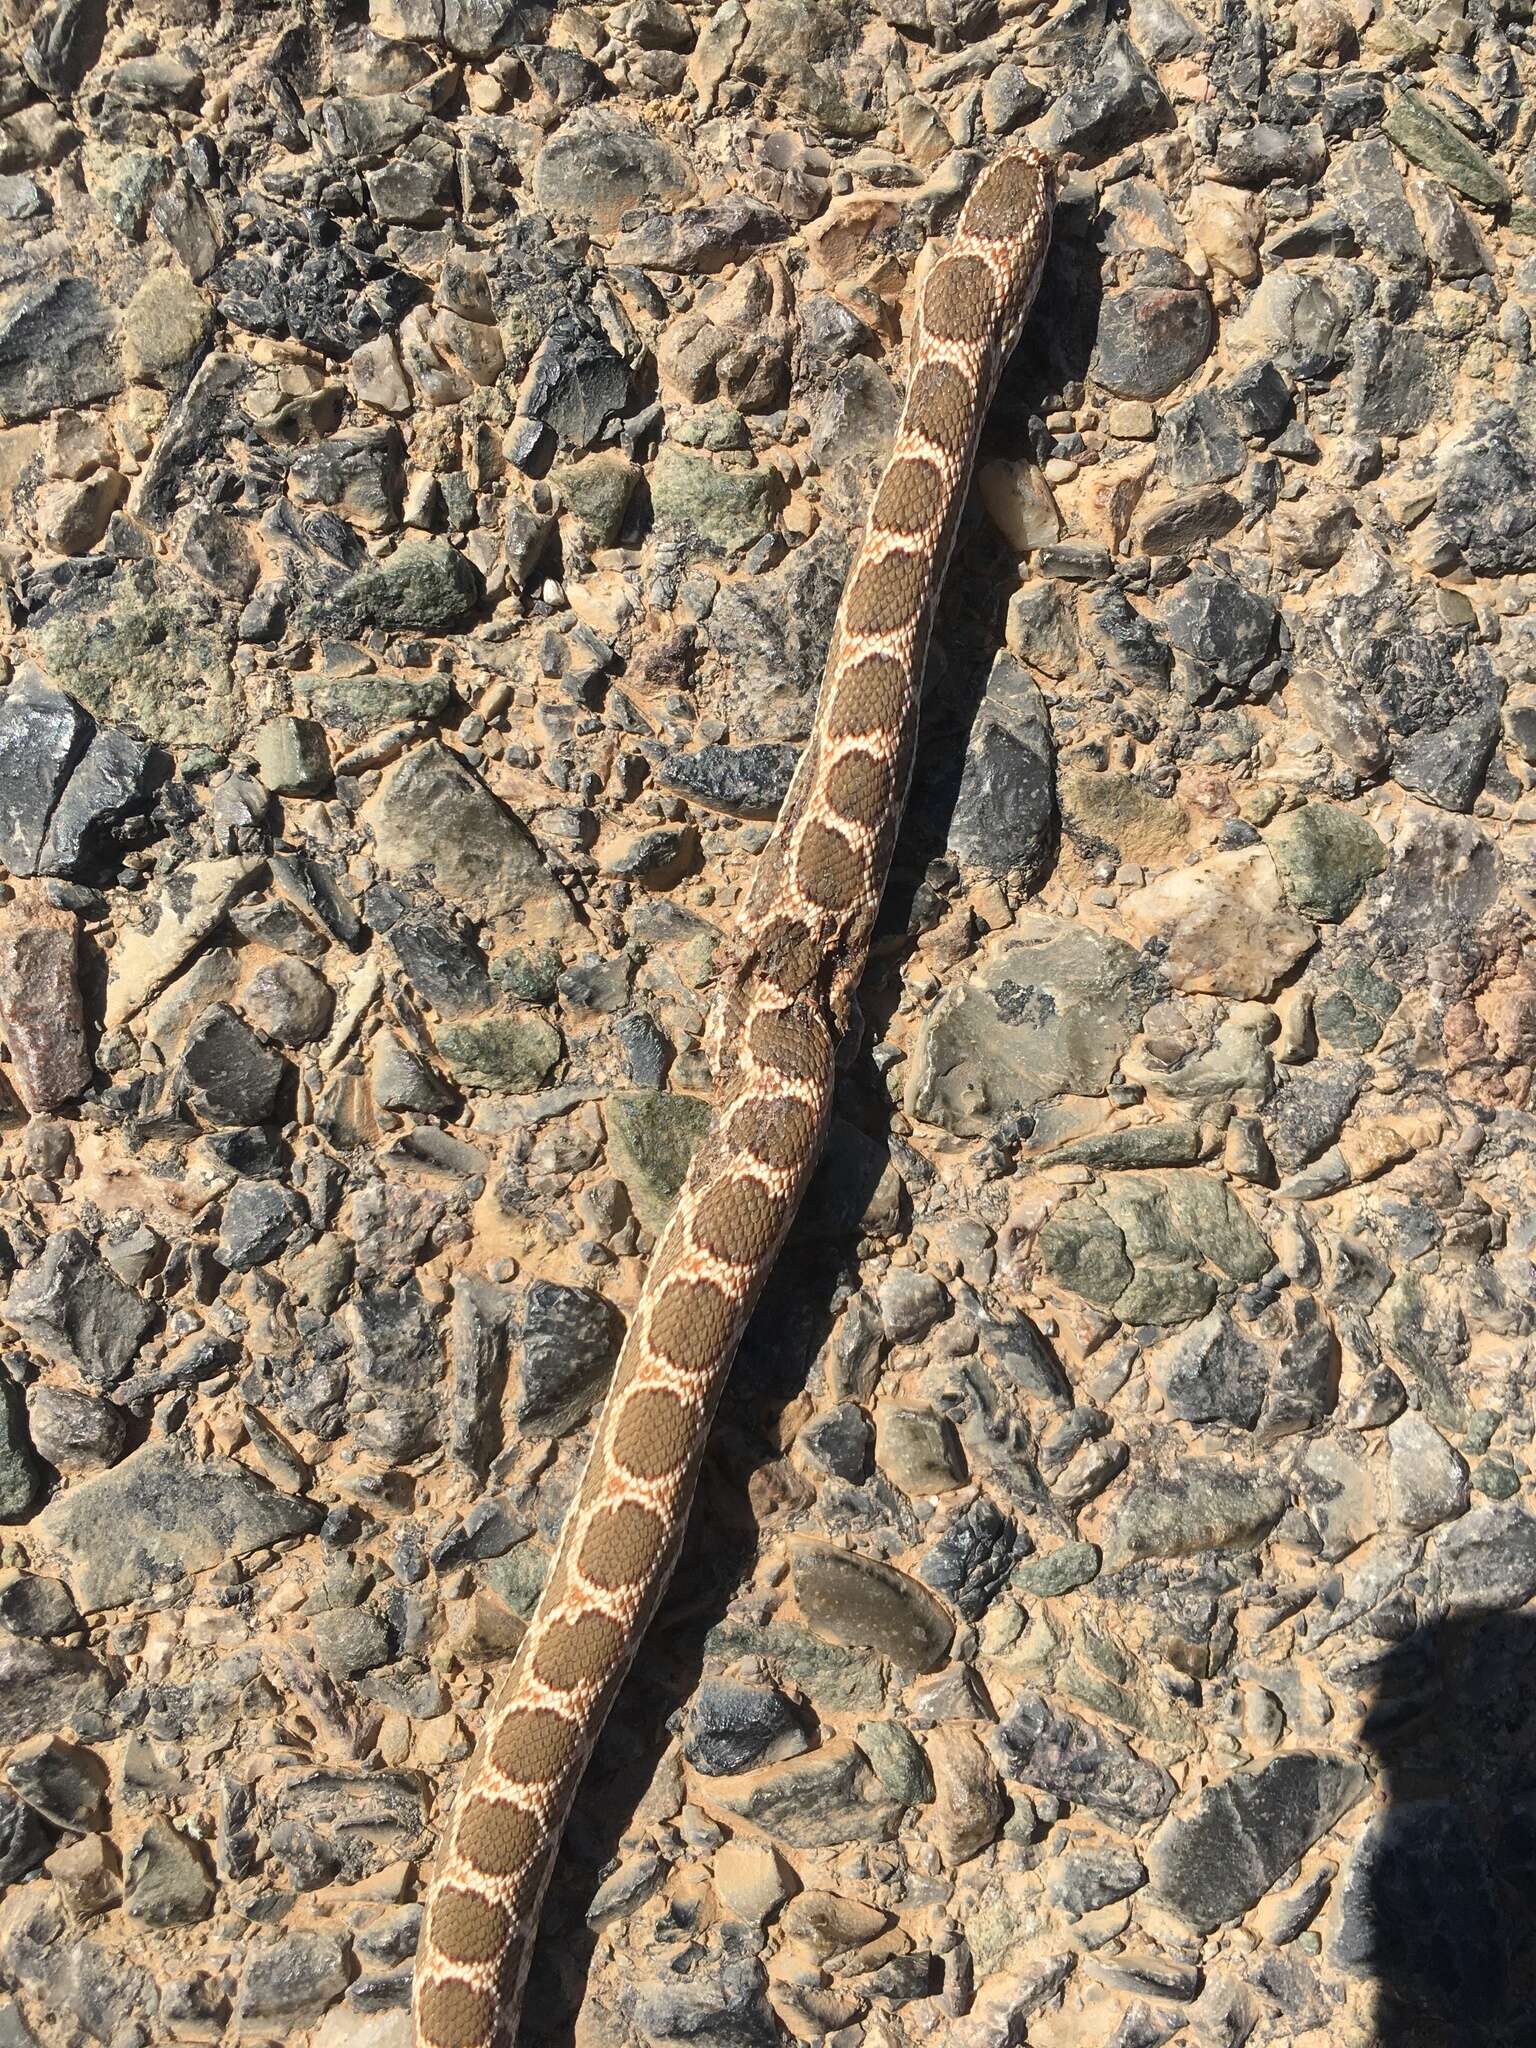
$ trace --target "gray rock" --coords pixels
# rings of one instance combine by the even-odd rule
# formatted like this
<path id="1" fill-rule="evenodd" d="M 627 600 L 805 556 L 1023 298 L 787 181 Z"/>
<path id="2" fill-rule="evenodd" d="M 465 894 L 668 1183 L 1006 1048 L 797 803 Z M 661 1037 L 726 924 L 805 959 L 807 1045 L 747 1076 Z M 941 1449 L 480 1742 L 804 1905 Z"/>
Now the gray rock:
<path id="1" fill-rule="evenodd" d="M 1241 418 L 1218 390 L 1195 393 L 1163 412 L 1158 439 L 1158 465 L 1170 483 L 1182 488 L 1225 482 L 1241 473 L 1248 458 L 1243 434 L 1256 431 Z"/>
<path id="2" fill-rule="evenodd" d="M 1433 1552 L 1441 1600 L 1451 1613 L 1499 1612 L 1520 1606 L 1536 1593 L 1536 1519 L 1518 1505 L 1502 1504 L 1470 1510 L 1441 1535 Z"/>
<path id="3" fill-rule="evenodd" d="M 317 1527 L 323 1516 L 311 1502 L 281 1494 L 244 1465 L 219 1456 L 196 1463 L 170 1441 L 151 1440 L 111 1471 L 66 1488 L 34 1521 L 40 1542 L 55 1556 L 82 1612 L 91 1613 L 137 1600 L 152 1601 L 165 1585 Z"/>
<path id="4" fill-rule="evenodd" d="M 623 1335 L 623 1324 L 615 1308 L 592 1290 L 536 1279 L 527 1289 L 514 1330 L 520 1349 L 513 1413 L 520 1430 L 534 1437 L 555 1437 L 566 1433 L 608 1385 Z"/>
<path id="5" fill-rule="evenodd" d="M 101 1758 L 92 1751 L 50 1735 L 39 1736 L 17 1748 L 6 1765 L 6 1779 L 28 1804 L 53 1826 L 77 1832 L 101 1830 L 107 1819 L 109 1774 Z"/>
<path id="6" fill-rule="evenodd" d="M 767 1977 L 762 1964 L 754 1958 L 716 1958 L 690 1982 L 674 1976 L 642 1976 L 627 1985 L 622 1998 L 641 2039 L 659 2044 L 692 2044 L 692 2048 L 777 2048 L 783 2034 L 766 1995 Z"/>
<path id="7" fill-rule="evenodd" d="M 1159 264 L 1148 264 L 1135 282 L 1107 291 L 1100 309 L 1098 332 L 1089 374 L 1108 391 L 1125 398 L 1157 399 L 1167 395 L 1193 373 L 1211 349 L 1215 324 L 1209 295 L 1171 258 Z"/>
<path id="8" fill-rule="evenodd" d="M 319 636 L 349 638 L 373 629 L 389 632 L 441 634 L 468 623 L 482 599 L 481 577 L 468 558 L 442 540 L 406 540 L 382 563 L 357 571 L 344 586 L 313 599 L 306 610 L 306 625 Z"/>
<path id="9" fill-rule="evenodd" d="M 810 1627 L 829 1640 L 876 1651 L 910 1672 L 936 1669 L 953 1637 L 953 1622 L 938 1601 L 915 1579 L 878 1560 L 818 1542 L 799 1541 L 791 1551 L 795 1595 Z"/>
<path id="10" fill-rule="evenodd" d="M 537 347 L 520 404 L 525 413 L 551 430 L 563 449 L 588 449 L 603 436 L 605 428 L 631 408 L 631 382 L 628 364 L 601 333 L 594 333 L 574 319 L 558 319 Z M 617 519 L 629 495 L 632 478 L 615 465 L 607 468 L 611 489 L 622 478 Z M 575 503 L 580 494 L 571 487 L 571 472 L 565 472 L 565 495 Z M 590 523 L 597 510 L 589 495 L 585 509 Z"/>
<path id="11" fill-rule="evenodd" d="M 720 1679 L 705 1679 L 699 1686 L 690 1705 L 682 1752 L 689 1765 L 709 1777 L 729 1775 L 805 1753 L 811 1744 L 788 1700 L 773 1686 L 738 1683 Z"/>
<path id="12" fill-rule="evenodd" d="M 79 1230 L 58 1231 L 48 1242 L 38 1263 L 24 1271 L 12 1285 L 5 1307 L 6 1320 L 45 1356 L 72 1367 L 93 1387 L 105 1389 L 115 1385 L 130 1369 L 154 1321 L 154 1311 L 120 1281 Z"/>
<path id="13" fill-rule="evenodd" d="M 1151 1376 L 1170 1414 L 1191 1422 L 1223 1421 L 1250 1430 L 1257 1423 L 1267 1387 L 1265 1351 L 1244 1335 L 1227 1312 L 1216 1309 L 1179 1339 L 1148 1360 Z"/>
<path id="14" fill-rule="evenodd" d="M 103 1470 L 117 1459 L 128 1427 L 122 1410 L 90 1393 L 37 1383 L 27 1393 L 28 1421 L 32 1442 L 38 1454 L 65 1474 Z"/>
<path id="15" fill-rule="evenodd" d="M 1369 1070 L 1361 1060 L 1320 1058 L 1299 1069 L 1282 1070 L 1278 1085 L 1264 1112 L 1265 1139 L 1280 1171 L 1289 1174 L 1321 1155 L 1337 1140 L 1358 1099 Z"/>
<path id="16" fill-rule="evenodd" d="M 1083 75 L 1055 99 L 1040 132 L 1044 146 L 1052 150 L 1069 150 L 1092 161 L 1166 125 L 1169 110 L 1161 89 L 1136 46 L 1120 26 L 1111 27 Z"/>
<path id="17" fill-rule="evenodd" d="M 124 1868 L 124 1912 L 143 1927 L 160 1928 L 189 1925 L 206 1918 L 213 1904 L 214 1886 L 202 1853 L 187 1836 L 159 1817 L 150 1821 L 126 1858 Z"/>
<path id="18" fill-rule="evenodd" d="M 1381 321 L 1358 322 L 1352 332 L 1352 361 L 1346 388 L 1350 424 L 1358 432 L 1378 434 L 1410 434 L 1420 429 L 1443 408 L 1443 380 L 1437 355 L 1427 338 L 1415 330 Z"/>
<path id="19" fill-rule="evenodd" d="M 1283 815 L 1265 836 L 1292 901 L 1306 915 L 1333 923 L 1347 917 L 1360 901 L 1371 879 L 1387 865 L 1386 849 L 1369 825 L 1350 811 L 1331 803 L 1311 802 Z"/>
<path id="20" fill-rule="evenodd" d="M 1134 1482 L 1114 1499 L 1103 1544 L 1106 1564 L 1112 1568 L 1143 1559 L 1195 1556 L 1204 1551 L 1252 1547 L 1273 1528 L 1288 1504 L 1284 1486 L 1209 1459 L 1186 1458 L 1165 1479 Z"/>
<path id="21" fill-rule="evenodd" d="M 770 741 L 744 746 L 710 745 L 687 752 L 674 752 L 664 756 L 657 769 L 657 780 L 664 786 L 717 810 L 746 818 L 775 818 L 788 789 L 800 752 L 796 746 Z"/>
<path id="22" fill-rule="evenodd" d="M 949 828 L 948 845 L 966 870 L 992 877 L 1012 876 L 1026 892 L 1039 884 L 1053 851 L 1057 822 L 1053 748 L 1049 718 L 1043 697 L 1021 662 L 1004 649 L 995 657 L 981 710 L 973 724 Z"/>
<path id="23" fill-rule="evenodd" d="M 364 343 L 395 329 L 421 290 L 418 280 L 389 262 L 339 237 L 313 245 L 297 222 L 273 213 L 243 220 L 231 246 L 216 267 L 211 280 L 220 313 L 237 327 L 277 338 L 290 336 L 328 357 L 345 361 Z"/>
<path id="24" fill-rule="evenodd" d="M 1407 158 L 1443 179 L 1452 189 L 1481 207 L 1497 207 L 1509 201 L 1509 184 L 1481 150 L 1416 90 L 1404 89 L 1392 100 L 1384 124 L 1386 133 Z"/>
<path id="25" fill-rule="evenodd" d="M 79 276 L 56 274 L 15 284 L 0 300 L 0 422 L 10 425 L 41 419 L 56 410 L 83 409 L 115 396 L 122 388 L 123 378 L 116 342 L 116 321 L 92 282 Z"/>
<path id="26" fill-rule="evenodd" d="M 54 1838 L 37 1813 L 9 1792 L 0 1789 L 0 1885 L 11 1886 L 21 1882 L 41 1864 L 54 1845 Z"/>
<path id="27" fill-rule="evenodd" d="M 582 108 L 577 110 L 540 150 L 532 168 L 531 191 L 537 205 L 552 216 L 561 217 L 589 232 L 612 233 L 627 210 L 642 207 L 661 210 L 692 192 L 694 181 L 684 155 L 637 123 L 616 117 L 605 109 Z"/>
<path id="28" fill-rule="evenodd" d="M 1469 1501 L 1469 1479 L 1467 1463 L 1420 1413 L 1400 1415 L 1386 1430 L 1389 1449 L 1388 1478 L 1393 1514 L 1401 1525 L 1418 1532 L 1427 1531 L 1465 1512 Z"/>
<path id="29" fill-rule="evenodd" d="M 1255 1772 L 1236 1772 L 1201 1793 L 1190 1811 L 1170 1816 L 1151 1839 L 1147 1860 L 1153 1890 L 1169 1909 L 1204 1934 L 1246 1912 L 1360 1797 L 1367 1783 L 1360 1766 L 1344 1759 L 1302 1751 L 1279 1755 Z"/>
<path id="30" fill-rule="evenodd" d="M 18 1570 L 0 1577 L 0 1627 L 15 1635 L 37 1638 L 66 1635 L 80 1625 L 78 1613 L 67 1590 L 61 1580 Z"/>
<path id="31" fill-rule="evenodd" d="M 1008 940 L 970 981 L 944 993 L 925 1018 L 910 1065 L 906 1104 L 907 1112 L 963 1135 L 985 1135 L 1010 1113 L 1033 1108 L 1061 1093 L 1093 1095 L 1103 1092 L 1131 1039 L 1145 1004 L 1136 952 L 1122 942 L 1041 913 L 1020 918 Z"/>
<path id="32" fill-rule="evenodd" d="M 843 1736 L 804 1756 L 791 1758 L 737 1778 L 713 1780 L 699 1790 L 703 1803 L 746 1820 L 773 1840 L 792 1848 L 823 1848 L 892 1839 L 905 1808 L 888 1791 L 857 1746 Z"/>
<path id="33" fill-rule="evenodd" d="M 1378 135 L 1345 145 L 1331 154 L 1327 188 L 1351 223 L 1360 246 L 1376 255 L 1390 273 L 1422 280 L 1427 268 L 1425 247 L 1389 142 Z"/>
<path id="34" fill-rule="evenodd" d="M 913 1408 L 884 1405 L 879 1413 L 878 1452 L 880 1465 L 895 1484 L 914 1497 L 947 1492 L 964 1481 L 966 1462 L 952 1421 L 929 1408 Z M 855 1481 L 864 1476 L 860 1471 L 843 1474 Z"/>
<path id="35" fill-rule="evenodd" d="M 33 670 L 23 669 L 0 700 L 0 857 L 10 875 L 29 876 L 37 873 L 51 815 L 88 740 L 88 724 L 78 706 Z"/>
<path id="36" fill-rule="evenodd" d="M 1116 1825 L 1132 1830 L 1166 1812 L 1174 1797 L 1174 1781 L 1162 1767 L 1139 1756 L 1122 1737 L 1083 1718 L 1054 1707 L 1041 1693 L 1026 1691 L 1019 1696 L 1007 1718 L 990 1733 L 989 1746 L 1006 1779 L 1038 1788 L 1102 1815 Z"/>
<path id="37" fill-rule="evenodd" d="M 1236 689 L 1247 683 L 1268 659 L 1274 638 L 1277 614 L 1267 599 L 1243 587 L 1236 579 L 1199 566 L 1181 583 L 1163 615 L 1163 625 L 1171 644 L 1202 666 L 1218 683 Z"/>
<path id="38" fill-rule="evenodd" d="M 458 755 L 433 740 L 414 748 L 390 773 L 360 814 L 371 831 L 381 864 L 391 875 L 403 880 L 420 871 L 444 899 L 474 918 L 519 914 L 525 926 L 562 930 L 571 917 L 568 897 L 544 866 L 537 847 L 521 821 L 500 803 Z"/>
<path id="39" fill-rule="evenodd" d="M 1028 1540 L 1018 1533 L 1015 1523 L 983 1495 L 979 1495 L 948 1522 L 937 1539 L 924 1549 L 917 1569 L 923 1581 L 941 1594 L 965 1620 L 976 1621 L 984 1614 L 1008 1578 L 1017 1556 L 1028 1547 Z"/>
<path id="40" fill-rule="evenodd" d="M 218 1243 L 219 1261 L 231 1271 L 245 1272 L 270 1263 L 277 1258 L 308 1219 L 304 1204 L 296 1193 L 275 1183 L 250 1180 L 238 1182 L 225 1199 Z"/>
<path id="41" fill-rule="evenodd" d="M 322 976 L 302 960 L 281 957 L 258 969 L 243 989 L 241 1001 L 247 1017 L 263 1035 L 286 1047 L 306 1046 L 323 1037 L 330 1026 L 334 1009 L 334 994 Z"/>
<path id="42" fill-rule="evenodd" d="M 1278 181 L 1307 185 L 1315 180 L 1329 158 L 1322 136 L 1314 124 L 1293 127 L 1263 121 L 1223 133 L 1217 152 L 1217 175 L 1224 181 L 1248 188 L 1262 188 Z"/>
<path id="43" fill-rule="evenodd" d="M 165 756 L 145 742 L 117 729 L 95 733 L 52 812 L 38 862 L 38 872 L 86 880 L 98 869 L 114 861 L 123 843 L 132 844 L 153 801 L 155 791 L 165 772 Z"/>
<path id="44" fill-rule="evenodd" d="M 286 1062 L 263 1044 L 247 1022 L 224 1004 L 214 1004 L 197 1021 L 188 1034 L 179 1068 L 189 1105 L 206 1122 L 216 1127 L 247 1126 L 269 1122 L 276 1113 L 279 1093 L 290 1072 Z"/>
<path id="45" fill-rule="evenodd" d="M 26 1414 L 21 1391 L 8 1377 L 0 1375 L 0 1523 L 20 1520 L 25 1516 L 37 1493 L 40 1475 L 26 1432 Z"/>
<path id="46" fill-rule="evenodd" d="M 1100 1909 L 1139 1890 L 1147 1882 L 1147 1870 L 1132 1850 L 1113 1845 L 1089 1850 L 1068 1850 L 1050 1866 L 1046 1884 L 1050 1896 L 1072 1920 Z"/>
<path id="47" fill-rule="evenodd" d="M 236 2001 L 236 2027 L 246 2033 L 269 2031 L 273 2022 L 301 2022 L 319 2017 L 345 1989 L 348 1980 L 347 1941 L 341 1934 L 316 1930 L 285 1933 L 269 1947 L 247 1950 Z"/>
<path id="48" fill-rule="evenodd" d="M 1522 416 L 1512 406 L 1486 406 L 1463 431 L 1442 443 L 1439 458 L 1439 485 L 1435 511 L 1438 524 L 1456 542 L 1469 568 L 1479 576 L 1499 576 L 1536 568 L 1536 450 Z"/>
<path id="49" fill-rule="evenodd" d="M 100 1717 L 116 1687 L 106 1667 L 94 1654 L 82 1649 L 0 1634 L 0 1741 L 20 1743 Z"/>

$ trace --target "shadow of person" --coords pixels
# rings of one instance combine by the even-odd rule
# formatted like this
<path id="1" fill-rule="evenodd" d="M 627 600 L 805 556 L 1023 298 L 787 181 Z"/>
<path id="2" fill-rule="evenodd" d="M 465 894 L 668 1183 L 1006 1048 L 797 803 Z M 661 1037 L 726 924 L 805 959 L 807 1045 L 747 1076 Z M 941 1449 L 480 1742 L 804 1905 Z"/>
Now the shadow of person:
<path id="1" fill-rule="evenodd" d="M 1358 1839 L 1337 1896 L 1330 1946 L 1332 1961 L 1374 1982 L 1378 2017 L 1370 2048 L 1533 2048 L 1536 2043 L 1536 1618 L 1496 1613 L 1448 1618 L 1410 1635 L 1386 1657 L 1362 1734 L 1379 1756 L 1385 1803 Z"/>

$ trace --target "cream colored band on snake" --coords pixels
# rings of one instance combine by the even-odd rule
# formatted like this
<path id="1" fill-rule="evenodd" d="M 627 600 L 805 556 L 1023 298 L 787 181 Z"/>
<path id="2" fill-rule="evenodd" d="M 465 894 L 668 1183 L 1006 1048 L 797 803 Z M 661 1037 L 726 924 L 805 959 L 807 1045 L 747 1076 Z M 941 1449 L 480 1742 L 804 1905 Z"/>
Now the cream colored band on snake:
<path id="1" fill-rule="evenodd" d="M 862 970 L 909 781 L 923 653 L 982 419 L 1033 300 L 1048 244 L 1056 178 L 1047 158 L 1015 144 L 980 173 L 964 205 L 955 235 L 921 286 L 901 422 L 843 595 L 813 730 L 771 840 L 759 858 L 714 1004 L 709 1039 L 717 1087 L 714 1117 L 652 1260 L 545 1590 L 487 1715 L 480 1747 L 461 1787 L 431 1886 L 416 1969 L 414 2012 L 418 2048 L 510 2048 L 540 1905 L 582 1769 L 675 1561 L 714 1410 L 739 1338 L 816 1165 L 831 1110 L 835 1053 Z"/>

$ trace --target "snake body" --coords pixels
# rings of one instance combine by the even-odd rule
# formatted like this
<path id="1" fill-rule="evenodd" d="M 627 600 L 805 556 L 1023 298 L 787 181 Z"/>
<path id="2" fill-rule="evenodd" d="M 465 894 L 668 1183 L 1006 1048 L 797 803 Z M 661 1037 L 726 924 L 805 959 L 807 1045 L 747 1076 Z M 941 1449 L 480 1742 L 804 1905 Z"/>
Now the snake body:
<path id="1" fill-rule="evenodd" d="M 1016 144 L 992 160 L 972 185 L 953 237 L 920 286 L 902 419 L 842 596 L 814 725 L 771 839 L 758 858 L 712 1009 L 709 1041 L 717 1107 L 652 1259 L 545 1588 L 487 1716 L 479 1752 L 464 1780 L 429 1895 L 416 1971 L 414 2011 L 417 2048 L 511 2048 L 537 1915 L 575 1791 L 597 1735 L 676 1559 L 709 1427 L 735 1348 L 813 1172 L 830 1118 L 836 1049 L 850 1018 L 909 782 L 926 640 L 986 408 L 1035 295 L 1050 233 L 1056 174 L 1034 149 Z"/>

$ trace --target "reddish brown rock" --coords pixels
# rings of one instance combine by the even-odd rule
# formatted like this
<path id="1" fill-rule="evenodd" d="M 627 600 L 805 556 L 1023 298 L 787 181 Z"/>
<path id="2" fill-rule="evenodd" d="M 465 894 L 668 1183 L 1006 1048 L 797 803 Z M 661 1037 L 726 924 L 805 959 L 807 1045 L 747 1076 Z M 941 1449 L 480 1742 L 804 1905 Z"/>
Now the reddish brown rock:
<path id="1" fill-rule="evenodd" d="M 28 1112 L 49 1111 L 79 1095 L 89 1084 L 91 1069 L 85 1043 L 77 964 L 76 920 L 69 912 L 35 901 L 17 901 L 0 910 L 0 1027 L 10 1054 L 12 1082 Z"/>

